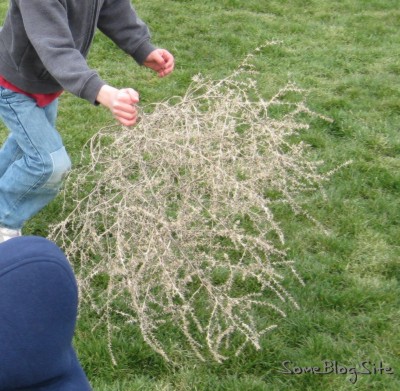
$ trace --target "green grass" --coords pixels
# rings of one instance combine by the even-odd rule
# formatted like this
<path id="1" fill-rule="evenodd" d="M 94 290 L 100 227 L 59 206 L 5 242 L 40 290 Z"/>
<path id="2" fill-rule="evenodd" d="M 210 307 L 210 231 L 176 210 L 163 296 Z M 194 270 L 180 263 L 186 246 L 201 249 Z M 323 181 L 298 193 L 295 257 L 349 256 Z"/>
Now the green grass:
<path id="1" fill-rule="evenodd" d="M 246 350 L 243 355 L 221 364 L 197 362 L 189 357 L 185 365 L 174 367 L 167 364 L 143 342 L 138 331 L 121 323 L 113 339 L 118 364 L 113 367 L 108 353 L 105 329 L 92 330 L 95 319 L 83 308 L 76 332 L 75 345 L 90 380 L 97 391 L 138 390 L 188 391 L 343 390 L 400 390 L 400 299 L 400 227 L 400 135 L 400 50 L 398 29 L 400 17 L 398 0 L 289 1 L 267 0 L 172 1 L 138 0 L 133 3 L 140 15 L 150 26 L 155 44 L 169 49 L 176 57 L 176 71 L 166 79 L 159 79 L 148 70 L 138 67 L 103 36 L 97 35 L 88 61 L 109 83 L 119 87 L 131 86 L 139 91 L 143 103 L 156 102 L 185 92 L 192 76 L 200 72 L 213 78 L 220 78 L 229 74 L 249 51 L 269 40 L 280 40 L 282 44 L 265 48 L 255 59 L 264 94 L 267 98 L 290 80 L 309 91 L 308 104 L 312 109 L 333 119 L 332 125 L 316 119 L 301 137 L 311 145 L 315 158 L 324 160 L 327 169 L 351 159 L 354 163 L 336 174 L 326 186 L 327 201 L 317 194 L 307 199 L 308 211 L 331 232 L 326 236 L 311 222 L 282 210 L 275 211 L 283 225 L 290 258 L 297 260 L 297 268 L 307 283 L 305 289 L 295 285 L 290 289 L 301 305 L 301 310 L 289 312 L 278 329 L 266 336 L 262 351 Z M 92 106 L 66 93 L 61 98 L 58 126 L 74 162 L 78 164 L 83 144 L 99 129 L 114 121 L 104 109 Z M 356 386 L 349 381 L 350 376 L 340 374 L 318 375 L 307 374 L 291 375 L 279 373 L 285 360 L 291 360 L 293 367 L 323 366 L 323 360 L 337 361 L 345 367 L 359 366 L 362 361 L 393 367 L 394 374 L 359 375 Z M 45 235 L 49 224 L 58 220 L 61 200 L 56 200 L 26 225 L 26 232 Z M 3 14 L 7 5 L 1 3 L 0 9 Z"/>

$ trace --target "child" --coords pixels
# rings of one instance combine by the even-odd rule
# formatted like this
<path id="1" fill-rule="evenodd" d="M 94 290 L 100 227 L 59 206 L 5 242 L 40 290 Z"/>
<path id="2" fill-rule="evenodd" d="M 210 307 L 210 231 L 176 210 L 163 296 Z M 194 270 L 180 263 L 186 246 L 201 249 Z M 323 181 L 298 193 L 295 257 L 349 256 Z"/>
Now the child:
<path id="1" fill-rule="evenodd" d="M 76 323 L 78 299 L 78 290 L 74 274 L 66 257 L 56 245 L 44 238 L 28 236 L 11 239 L 0 246 L 0 390 L 73 391 L 90 391 L 91 389 L 85 374 L 76 356 L 72 343 Z"/>
<path id="2" fill-rule="evenodd" d="M 21 234 L 23 223 L 44 207 L 57 195 L 64 177 L 70 168 L 71 163 L 60 136 L 55 127 L 58 97 L 64 89 L 94 104 L 100 104 L 108 108 L 121 125 L 129 126 L 134 125 L 137 119 L 136 105 L 139 100 L 137 92 L 131 88 L 118 89 L 106 84 L 93 69 L 89 68 L 86 58 L 97 27 L 140 64 L 150 68 L 163 77 L 171 73 L 174 67 L 174 58 L 167 50 L 157 49 L 151 44 L 148 28 L 138 16 L 128 0 L 10 0 L 9 9 L 0 34 L 0 114 L 10 133 L 0 152 L 0 242 Z"/>

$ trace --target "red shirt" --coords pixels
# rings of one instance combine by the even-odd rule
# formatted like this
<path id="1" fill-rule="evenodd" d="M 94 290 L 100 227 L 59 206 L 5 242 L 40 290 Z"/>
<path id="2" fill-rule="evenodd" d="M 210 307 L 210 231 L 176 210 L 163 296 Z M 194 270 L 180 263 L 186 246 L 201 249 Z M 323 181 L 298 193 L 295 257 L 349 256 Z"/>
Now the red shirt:
<path id="1" fill-rule="evenodd" d="M 23 94 L 36 100 L 38 106 L 41 107 L 45 107 L 56 99 L 61 95 L 63 91 L 61 91 L 54 93 L 43 94 L 29 93 L 22 90 L 11 83 L 9 82 L 0 75 L 0 86 L 1 86 L 15 92 Z"/>

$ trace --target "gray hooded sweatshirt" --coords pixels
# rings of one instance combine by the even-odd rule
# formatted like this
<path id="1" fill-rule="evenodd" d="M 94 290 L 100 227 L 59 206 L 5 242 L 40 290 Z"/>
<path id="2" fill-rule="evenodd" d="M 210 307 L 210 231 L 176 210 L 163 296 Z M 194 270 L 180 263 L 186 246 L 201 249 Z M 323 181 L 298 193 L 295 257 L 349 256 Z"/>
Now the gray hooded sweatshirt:
<path id="1" fill-rule="evenodd" d="M 12 84 L 29 93 L 53 93 L 64 89 L 94 104 L 99 90 L 105 83 L 93 69 L 89 68 L 86 58 L 97 27 L 140 64 L 144 61 L 148 54 L 156 48 L 150 43 L 150 35 L 147 27 L 137 15 L 129 0 L 10 0 L 9 9 L 0 34 L 0 74 Z"/>

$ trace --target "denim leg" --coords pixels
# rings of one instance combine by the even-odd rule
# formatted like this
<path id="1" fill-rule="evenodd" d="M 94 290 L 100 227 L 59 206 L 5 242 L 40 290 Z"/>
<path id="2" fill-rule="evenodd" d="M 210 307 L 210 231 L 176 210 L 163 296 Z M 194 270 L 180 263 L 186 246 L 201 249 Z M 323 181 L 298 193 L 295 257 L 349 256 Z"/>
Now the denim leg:
<path id="1" fill-rule="evenodd" d="M 0 151 L 0 178 L 2 177 L 12 163 L 22 157 L 22 152 L 18 144 L 11 133 L 4 143 Z"/>
<path id="2" fill-rule="evenodd" d="M 64 177 L 71 167 L 71 163 L 63 145 L 62 140 L 54 125 L 56 117 L 57 100 L 44 108 L 38 107 L 33 99 L 0 87 L 0 113 L 5 124 L 10 129 L 10 136 L 2 150 L 11 163 L 0 179 L 0 226 L 16 229 L 20 229 L 26 221 L 50 202 L 58 193 Z M 16 159 L 12 162 L 11 141 L 17 151 L 16 143 L 21 153 L 13 155 Z"/>
<path id="3" fill-rule="evenodd" d="M 22 157 L 23 153 L 16 140 L 14 136 L 10 133 L 9 137 L 5 141 L 3 146 L 0 150 L 0 179 L 11 164 Z M 54 127 L 56 122 L 57 115 L 58 99 L 51 104 L 45 107 L 44 108 L 45 114 L 50 124 Z"/>
<path id="4" fill-rule="evenodd" d="M 57 99 L 48 105 L 43 108 L 44 111 L 47 119 L 52 127 L 55 128 L 56 124 L 57 115 L 58 103 L 58 99 Z"/>

